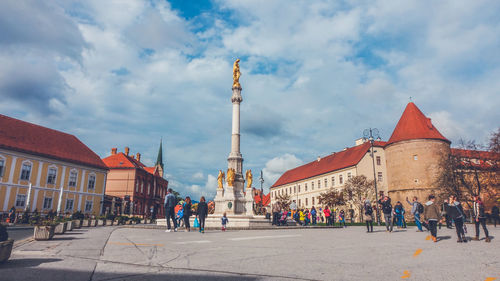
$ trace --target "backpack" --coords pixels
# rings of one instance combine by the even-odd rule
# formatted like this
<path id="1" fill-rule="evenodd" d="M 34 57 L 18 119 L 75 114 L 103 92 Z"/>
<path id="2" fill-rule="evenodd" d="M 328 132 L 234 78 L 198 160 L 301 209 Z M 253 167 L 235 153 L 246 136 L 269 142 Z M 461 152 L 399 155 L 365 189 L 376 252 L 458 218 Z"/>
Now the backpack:
<path id="1" fill-rule="evenodd" d="M 424 212 L 424 207 L 421 203 L 417 202 L 417 211 L 419 214 L 423 214 Z"/>
<path id="2" fill-rule="evenodd" d="M 374 212 L 373 211 L 372 207 L 368 205 L 365 209 L 365 213 L 366 215 L 370 215 Z"/>

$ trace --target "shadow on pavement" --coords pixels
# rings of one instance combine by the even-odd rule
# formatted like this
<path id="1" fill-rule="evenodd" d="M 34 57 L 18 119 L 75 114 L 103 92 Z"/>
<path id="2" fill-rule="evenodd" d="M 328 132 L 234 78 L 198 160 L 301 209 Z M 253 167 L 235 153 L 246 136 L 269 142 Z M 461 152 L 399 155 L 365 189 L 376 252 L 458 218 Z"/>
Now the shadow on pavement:
<path id="1" fill-rule="evenodd" d="M 447 240 L 451 239 L 451 236 L 438 236 L 437 239 L 439 241 L 443 240 Z"/>
<path id="2" fill-rule="evenodd" d="M 51 240 L 56 241 L 62 241 L 73 240 L 82 239 L 84 238 L 72 237 L 64 237 L 56 236 Z"/>
<path id="3" fill-rule="evenodd" d="M 33 266 L 45 262 L 57 261 L 57 259 L 28 259 L 28 263 L 25 259 L 24 261 L 26 268 L 21 270 L 18 268 L 10 270 L 3 270 L 6 265 L 0 266 L 2 270 L 2 274 L 0 274 L 0 280 L 7 280 L 11 281 L 24 280 L 49 280 L 54 281 L 71 280 L 75 281 L 84 280 L 100 281 L 121 280 L 135 280 L 139 281 L 154 280 L 188 280 L 213 281 L 220 280 L 224 281 L 235 280 L 249 281 L 258 280 L 262 278 L 245 276 L 234 274 L 229 274 L 213 272 L 180 272 L 176 270 L 169 269 L 169 271 L 150 273 L 118 272 L 108 273 L 96 273 L 74 270 L 69 270 L 57 268 L 34 268 L 28 266 Z M 19 264 L 24 260 L 14 260 L 8 263 L 13 262 Z"/>
<path id="4" fill-rule="evenodd" d="M 0 264 L 0 268 L 2 271 L 11 268 L 16 268 L 35 267 L 41 265 L 39 264 L 48 263 L 62 261 L 62 259 L 52 258 L 44 258 L 36 259 L 32 258 L 28 258 L 26 259 L 13 259 L 9 260 L 4 263 Z M 0 274 L 0 280 L 4 280 L 1 278 L 5 278 L 4 274 Z"/>

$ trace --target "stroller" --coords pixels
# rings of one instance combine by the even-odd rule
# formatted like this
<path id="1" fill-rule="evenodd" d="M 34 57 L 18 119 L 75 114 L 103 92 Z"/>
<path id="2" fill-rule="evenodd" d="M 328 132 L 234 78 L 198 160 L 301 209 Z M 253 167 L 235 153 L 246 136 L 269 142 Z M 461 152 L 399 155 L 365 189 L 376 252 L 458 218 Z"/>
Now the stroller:
<path id="1" fill-rule="evenodd" d="M 278 225 L 281 225 L 286 226 L 287 224 L 287 212 L 283 212 L 281 217 L 280 217 Z"/>

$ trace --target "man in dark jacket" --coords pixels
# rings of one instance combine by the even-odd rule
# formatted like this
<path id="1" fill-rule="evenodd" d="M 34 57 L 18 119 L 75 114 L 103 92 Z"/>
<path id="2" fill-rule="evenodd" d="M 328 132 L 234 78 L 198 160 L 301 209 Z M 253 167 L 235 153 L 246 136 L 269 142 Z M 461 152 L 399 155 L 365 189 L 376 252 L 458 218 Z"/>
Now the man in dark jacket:
<path id="1" fill-rule="evenodd" d="M 391 200 L 388 196 L 384 196 L 384 198 L 379 200 L 378 202 L 382 207 L 382 211 L 384 215 L 385 223 L 387 231 L 388 232 L 392 232 L 393 228 L 392 213 L 392 209 Z"/>
<path id="2" fill-rule="evenodd" d="M 447 208 L 446 212 L 450 218 L 454 221 L 457 235 L 458 239 L 457 238 L 457 243 L 467 242 L 467 240 L 465 236 L 464 227 L 464 223 L 465 217 L 462 205 L 461 204 L 457 199 L 456 196 L 452 195 L 449 199 L 449 203 L 447 204 Z"/>
<path id="3" fill-rule="evenodd" d="M 499 209 L 500 208 L 496 205 L 495 204 L 492 208 L 491 213 L 494 224 L 495 229 L 498 221 L 499 222 L 500 222 Z"/>
<path id="4" fill-rule="evenodd" d="M 479 242 L 480 227 L 479 229 L 480 225 L 481 225 L 485 233 L 486 238 L 485 239 L 486 243 L 491 241 L 489 235 L 486 225 L 486 218 L 485 214 L 484 205 L 482 201 L 479 196 L 474 196 L 473 211 L 474 215 L 475 229 L 475 238 L 472 239 Z"/>
<path id="5" fill-rule="evenodd" d="M 170 232 L 171 228 L 170 219 L 172 219 L 174 227 L 174 231 L 177 232 L 177 222 L 175 218 L 175 214 L 176 198 L 171 188 L 169 188 L 165 197 L 165 202 L 164 200 L 166 218 L 167 226 L 167 230 L 164 232 Z"/>

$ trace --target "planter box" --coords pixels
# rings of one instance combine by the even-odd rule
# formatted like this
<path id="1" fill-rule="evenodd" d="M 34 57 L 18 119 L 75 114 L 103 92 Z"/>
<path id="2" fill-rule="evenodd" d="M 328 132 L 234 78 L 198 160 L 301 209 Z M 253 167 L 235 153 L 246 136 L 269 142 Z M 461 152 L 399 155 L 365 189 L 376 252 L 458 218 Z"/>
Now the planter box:
<path id="1" fill-rule="evenodd" d="M 82 226 L 85 227 L 89 227 L 90 225 L 90 220 L 88 219 L 84 219 L 82 223 Z"/>
<path id="2" fill-rule="evenodd" d="M 35 226 L 34 231 L 34 239 L 38 241 L 43 240 L 50 240 L 53 238 L 55 229 L 55 226 Z"/>
<path id="3" fill-rule="evenodd" d="M 0 263 L 2 263 L 8 260 L 11 254 L 14 241 L 13 239 L 9 239 L 6 241 L 0 242 Z"/>
<path id="4" fill-rule="evenodd" d="M 67 227 L 66 231 L 72 231 L 73 229 L 73 221 L 67 221 L 66 224 L 67 222 Z"/>
<path id="5" fill-rule="evenodd" d="M 106 221 L 105 225 L 108 226 L 112 226 L 114 221 L 112 220 L 106 220 Z"/>
<path id="6" fill-rule="evenodd" d="M 90 221 L 90 226 L 95 227 L 97 226 L 97 220 L 93 219 L 91 220 Z"/>
<path id="7" fill-rule="evenodd" d="M 106 224 L 106 220 L 99 219 L 98 221 L 97 219 L 97 226 L 104 226 Z"/>
<path id="8" fill-rule="evenodd" d="M 62 222 L 64 223 L 59 223 L 55 228 L 55 234 L 63 234 L 65 233 L 67 229 L 67 224 L 68 226 L 67 222 Z"/>
<path id="9" fill-rule="evenodd" d="M 74 220 L 72 221 L 73 223 L 73 228 L 76 229 L 80 229 L 81 227 L 81 225 L 82 221 L 80 220 Z"/>

